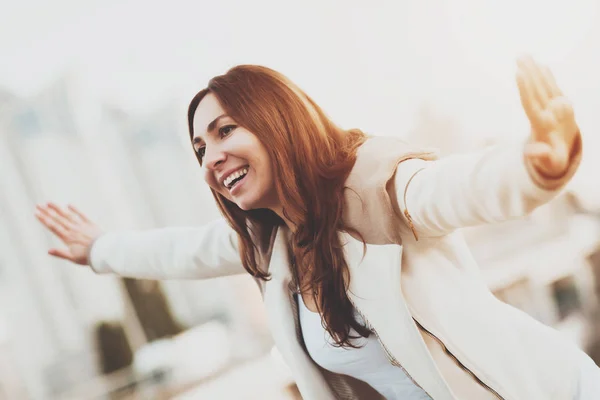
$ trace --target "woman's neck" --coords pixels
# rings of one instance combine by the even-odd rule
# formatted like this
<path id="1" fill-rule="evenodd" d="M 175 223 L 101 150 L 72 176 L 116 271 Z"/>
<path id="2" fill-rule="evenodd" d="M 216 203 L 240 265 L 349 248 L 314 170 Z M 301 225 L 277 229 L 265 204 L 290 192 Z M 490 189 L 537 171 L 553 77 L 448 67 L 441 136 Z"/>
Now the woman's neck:
<path id="1" fill-rule="evenodd" d="M 296 225 L 285 216 L 283 211 L 283 207 L 279 206 L 278 207 L 274 207 L 270 209 L 281 218 L 289 230 L 289 231 L 293 233 L 296 229 Z"/>

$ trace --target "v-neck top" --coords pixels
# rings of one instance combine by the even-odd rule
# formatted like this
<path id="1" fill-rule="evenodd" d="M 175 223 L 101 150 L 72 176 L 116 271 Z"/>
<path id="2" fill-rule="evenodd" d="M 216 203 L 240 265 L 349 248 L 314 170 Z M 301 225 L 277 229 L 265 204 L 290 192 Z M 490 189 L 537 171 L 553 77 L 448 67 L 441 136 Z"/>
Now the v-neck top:
<path id="1" fill-rule="evenodd" d="M 299 317 L 303 338 L 309 354 L 313 361 L 323 368 L 335 373 L 347 375 L 365 382 L 375 389 L 387 399 L 396 400 L 430 400 L 429 396 L 409 378 L 402 368 L 392 365 L 389 361 L 375 334 L 371 334 L 368 338 L 361 337 L 352 340 L 354 345 L 362 346 L 357 348 L 346 348 L 336 347 L 329 333 L 324 329 L 320 314 L 309 310 L 306 306 L 301 295 L 297 294 L 299 307 Z M 359 314 L 355 313 L 358 322 L 365 323 Z M 351 335 L 358 336 L 357 331 L 351 330 Z"/>

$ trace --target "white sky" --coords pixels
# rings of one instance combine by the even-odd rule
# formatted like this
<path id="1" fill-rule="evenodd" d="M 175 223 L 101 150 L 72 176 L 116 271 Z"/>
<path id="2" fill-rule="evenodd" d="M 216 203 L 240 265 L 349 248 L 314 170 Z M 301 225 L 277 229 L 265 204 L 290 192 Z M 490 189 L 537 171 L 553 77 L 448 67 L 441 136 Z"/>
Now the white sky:
<path id="1" fill-rule="evenodd" d="M 301 2 L 269 0 L 240 1 L 164 0 L 21 0 L 3 3 L 0 8 L 0 85 L 25 96 L 31 95 L 67 71 L 77 77 L 80 87 L 87 93 L 114 102 L 131 111 L 145 111 L 171 99 L 186 101 L 213 76 L 238 63 L 259 63 L 280 70 L 298 83 L 343 125 L 353 125 L 378 131 L 406 129 L 415 109 L 425 100 L 458 119 L 468 131 L 486 129 L 495 135 L 502 131 L 520 131 L 523 123 L 514 80 L 514 59 L 519 52 L 528 52 L 549 63 L 585 118 L 593 116 L 600 105 L 600 8 L 598 0 L 462 0 L 356 1 L 308 0 Z M 398 121 L 390 123 L 390 114 Z"/>

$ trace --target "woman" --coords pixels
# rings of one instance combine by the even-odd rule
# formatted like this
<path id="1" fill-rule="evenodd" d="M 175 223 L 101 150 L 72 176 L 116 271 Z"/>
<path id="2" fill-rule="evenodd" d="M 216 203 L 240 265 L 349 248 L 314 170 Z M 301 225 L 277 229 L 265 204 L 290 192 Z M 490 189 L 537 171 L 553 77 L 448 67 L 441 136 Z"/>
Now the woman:
<path id="1" fill-rule="evenodd" d="M 555 196 L 578 168 L 582 143 L 571 107 L 558 88 L 549 70 L 526 58 L 519 61 L 517 78 L 522 104 L 532 128 L 527 144 L 503 147 L 436 160 L 433 153 L 413 148 L 398 139 L 369 137 L 357 130 L 344 131 L 332 123 L 311 99 L 281 74 L 259 66 L 239 66 L 216 78 L 191 101 L 188 114 L 190 138 L 206 180 L 225 219 L 198 228 L 174 228 L 135 232 L 105 233 L 74 207 L 64 210 L 53 204 L 38 207 L 37 218 L 65 243 L 66 249 L 50 249 L 49 254 L 91 267 L 96 272 L 143 278 L 206 278 L 247 272 L 254 276 L 262 292 L 274 341 L 291 369 L 302 395 L 308 399 L 518 399 L 600 399 L 600 374 L 592 360 L 556 332 L 495 298 L 488 290 L 458 228 L 523 216 Z"/>

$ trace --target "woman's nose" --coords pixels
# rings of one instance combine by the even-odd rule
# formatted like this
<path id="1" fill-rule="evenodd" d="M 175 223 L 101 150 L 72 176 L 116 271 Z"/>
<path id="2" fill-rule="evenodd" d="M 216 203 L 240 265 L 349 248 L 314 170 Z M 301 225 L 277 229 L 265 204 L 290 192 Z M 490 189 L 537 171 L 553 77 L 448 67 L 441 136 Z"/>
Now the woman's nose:
<path id="1" fill-rule="evenodd" d="M 217 149 L 211 149 L 213 150 L 206 149 L 205 154 L 205 164 L 207 168 L 213 170 L 226 160 L 226 153 Z"/>

